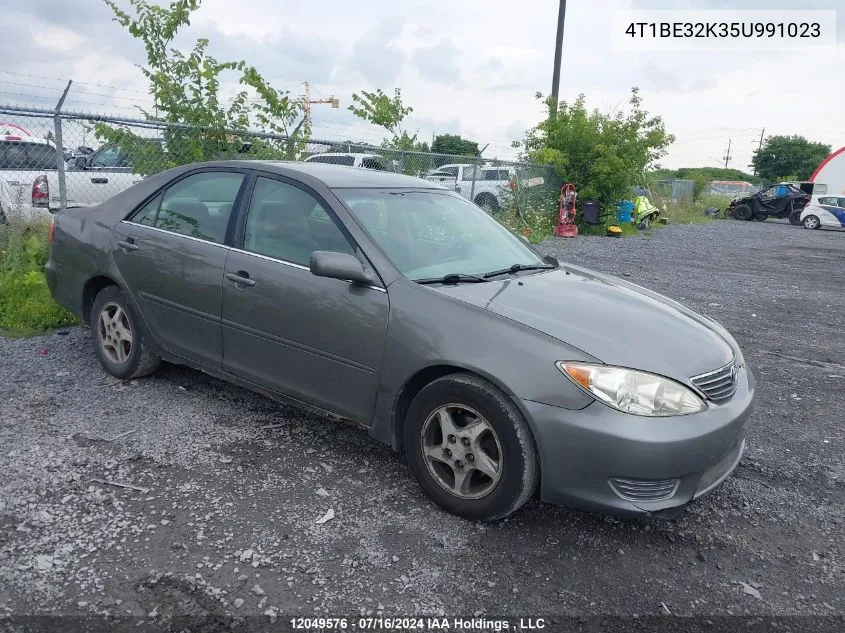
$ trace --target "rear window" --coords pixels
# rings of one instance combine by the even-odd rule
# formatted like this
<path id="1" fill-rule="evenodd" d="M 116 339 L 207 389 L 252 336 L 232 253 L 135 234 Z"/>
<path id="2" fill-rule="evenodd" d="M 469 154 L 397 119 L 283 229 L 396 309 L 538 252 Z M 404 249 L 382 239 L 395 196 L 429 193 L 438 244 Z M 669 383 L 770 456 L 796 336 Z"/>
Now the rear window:
<path id="1" fill-rule="evenodd" d="M 316 156 L 309 157 L 306 162 L 323 163 L 327 163 L 348 166 L 353 166 L 355 161 L 355 157 L 343 155 L 343 156 L 334 155 L 330 156 L 326 156 L 314 155 Z"/>
<path id="2" fill-rule="evenodd" d="M 48 145 L 18 141 L 5 141 L 0 141 L 0 169 L 41 170 L 56 169 L 56 150 Z"/>

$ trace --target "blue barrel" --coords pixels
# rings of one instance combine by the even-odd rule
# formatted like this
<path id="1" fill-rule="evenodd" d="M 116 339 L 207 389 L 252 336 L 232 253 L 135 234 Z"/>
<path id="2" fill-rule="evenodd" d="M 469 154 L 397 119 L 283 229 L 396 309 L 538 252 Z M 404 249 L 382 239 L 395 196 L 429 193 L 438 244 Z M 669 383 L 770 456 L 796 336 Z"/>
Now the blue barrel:
<path id="1" fill-rule="evenodd" d="M 634 205 L 632 201 L 617 201 L 617 221 L 620 223 L 629 223 L 632 221 L 632 217 Z"/>

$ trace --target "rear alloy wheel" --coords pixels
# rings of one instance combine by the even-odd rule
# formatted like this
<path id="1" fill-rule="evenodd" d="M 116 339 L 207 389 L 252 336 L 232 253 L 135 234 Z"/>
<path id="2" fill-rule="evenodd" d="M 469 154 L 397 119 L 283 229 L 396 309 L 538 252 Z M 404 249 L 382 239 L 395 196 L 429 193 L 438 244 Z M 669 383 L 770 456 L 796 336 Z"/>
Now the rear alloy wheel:
<path id="1" fill-rule="evenodd" d="M 532 436 L 519 411 L 506 395 L 482 379 L 468 374 L 452 374 L 436 380 L 421 390 L 411 404 L 406 417 L 404 432 L 406 454 L 411 468 L 424 491 L 443 509 L 467 519 L 489 521 L 504 517 L 521 507 L 532 494 L 536 486 L 539 468 Z"/>
<path id="2" fill-rule="evenodd" d="M 809 215 L 804 218 L 803 223 L 804 228 L 811 229 L 820 229 L 820 221 L 818 217 L 814 215 Z"/>
<path id="3" fill-rule="evenodd" d="M 94 301 L 91 311 L 91 327 L 94 332 L 95 348 L 102 364 L 107 371 L 114 376 L 123 379 L 131 379 L 152 373 L 160 362 L 160 358 L 148 349 L 142 324 L 124 293 L 117 286 L 108 286 L 99 292 Z"/>
<path id="4" fill-rule="evenodd" d="M 752 219 L 753 214 L 752 210 L 750 206 L 745 204 L 738 204 L 733 209 L 733 217 L 738 220 L 747 221 Z"/>

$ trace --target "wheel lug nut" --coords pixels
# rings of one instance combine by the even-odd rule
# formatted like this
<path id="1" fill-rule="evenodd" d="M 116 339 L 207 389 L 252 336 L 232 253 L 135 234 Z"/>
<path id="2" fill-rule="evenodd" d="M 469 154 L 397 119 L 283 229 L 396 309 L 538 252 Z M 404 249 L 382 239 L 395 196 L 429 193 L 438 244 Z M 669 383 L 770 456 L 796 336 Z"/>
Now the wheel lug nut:
<path id="1" fill-rule="evenodd" d="M 451 457 L 452 453 L 453 452 L 449 449 L 448 448 L 444 449 L 444 452 L 447 457 Z"/>
<path id="2" fill-rule="evenodd" d="M 448 437 L 449 444 L 450 443 L 456 443 L 456 438 L 455 436 L 450 434 Z"/>
<path id="3" fill-rule="evenodd" d="M 459 460 L 458 459 L 455 463 L 455 467 L 459 469 L 462 469 L 463 467 L 463 462 Z"/>
<path id="4" fill-rule="evenodd" d="M 475 460 L 474 455 L 471 453 L 470 453 L 466 455 L 466 457 L 467 461 L 472 462 Z"/>
<path id="5" fill-rule="evenodd" d="M 471 445 L 470 444 L 470 442 L 468 438 L 466 437 L 462 437 L 461 440 L 462 445 L 467 446 Z"/>

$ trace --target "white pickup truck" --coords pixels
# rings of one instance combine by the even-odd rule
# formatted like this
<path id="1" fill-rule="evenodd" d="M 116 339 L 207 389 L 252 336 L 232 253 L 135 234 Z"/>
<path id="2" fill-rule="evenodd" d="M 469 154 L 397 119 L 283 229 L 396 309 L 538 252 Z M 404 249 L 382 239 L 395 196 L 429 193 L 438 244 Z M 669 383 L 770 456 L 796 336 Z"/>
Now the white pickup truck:
<path id="1" fill-rule="evenodd" d="M 491 213 L 496 213 L 500 211 L 503 203 L 503 196 L 509 188 L 510 182 L 516 175 L 513 168 L 488 166 L 481 165 L 477 167 L 471 164 L 448 164 L 426 173 L 425 178 L 449 187 Z"/>
<path id="2" fill-rule="evenodd" d="M 60 208 L 58 173 L 56 166 L 56 147 L 50 141 L 20 134 L 0 134 L 0 224 L 13 214 L 21 215 L 26 219 L 47 216 Z M 67 206 L 92 206 L 100 203 L 141 180 L 142 176 L 133 173 L 119 147 L 112 145 L 106 145 L 90 156 L 67 164 L 65 174 Z"/>

